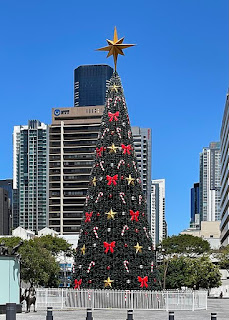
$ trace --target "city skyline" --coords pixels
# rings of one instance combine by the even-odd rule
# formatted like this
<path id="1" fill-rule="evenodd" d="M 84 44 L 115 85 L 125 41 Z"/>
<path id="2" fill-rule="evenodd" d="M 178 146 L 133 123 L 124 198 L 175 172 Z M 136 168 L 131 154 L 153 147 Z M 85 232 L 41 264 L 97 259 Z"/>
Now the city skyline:
<path id="1" fill-rule="evenodd" d="M 103 43 L 104 38 L 111 38 L 115 24 L 120 36 L 125 36 L 126 42 L 139 44 L 128 52 L 125 58 L 119 57 L 117 69 L 122 79 L 132 126 L 152 128 L 152 156 L 153 160 L 152 179 L 166 178 L 166 216 L 169 234 L 175 234 L 188 227 L 190 216 L 190 189 L 194 182 L 198 180 L 198 152 L 211 141 L 218 141 L 228 84 L 227 73 L 228 66 L 227 55 L 227 9 L 228 5 L 226 1 L 216 4 L 209 1 L 173 4 L 166 0 L 162 5 L 153 1 L 139 8 L 133 8 L 128 25 L 124 18 L 128 11 L 128 3 L 122 5 L 123 10 L 118 17 L 106 18 L 83 27 L 80 26 L 81 18 L 79 14 L 79 28 L 74 28 L 74 19 L 70 18 L 76 10 L 74 2 L 70 1 L 68 8 L 57 3 L 53 12 L 51 4 L 38 6 L 23 0 L 20 5 L 16 3 L 13 8 L 7 4 L 1 4 L 1 26 L 3 31 L 0 58 L 2 71 L 0 103 L 4 122 L 1 128 L 1 142 L 0 147 L 4 154 L 0 161 L 0 179 L 12 178 L 12 132 L 13 126 L 25 123 L 30 119 L 38 119 L 47 124 L 51 123 L 51 107 L 73 106 L 73 90 L 72 85 L 73 71 L 78 65 L 102 63 L 113 67 L 113 62 L 94 50 Z M 84 3 L 77 6 L 77 10 L 88 10 L 88 19 L 93 16 L 94 10 L 101 10 L 105 14 L 110 6 L 102 2 L 87 9 Z M 141 25 L 135 23 L 136 16 L 141 20 Z M 63 16 L 63 23 L 58 27 L 59 22 Z M 91 35 L 93 27 L 93 40 Z M 10 13 L 10 19 L 6 18 Z"/>

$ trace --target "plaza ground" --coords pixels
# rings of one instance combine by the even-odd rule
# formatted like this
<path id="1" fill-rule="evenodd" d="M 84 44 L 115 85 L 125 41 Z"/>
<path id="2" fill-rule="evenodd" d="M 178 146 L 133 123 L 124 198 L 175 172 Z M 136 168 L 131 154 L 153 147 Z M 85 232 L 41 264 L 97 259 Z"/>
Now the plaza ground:
<path id="1" fill-rule="evenodd" d="M 217 320 L 229 320 L 229 299 L 208 299 L 208 310 L 190 311 L 175 311 L 175 320 L 211 320 L 211 312 L 217 312 Z M 123 310 L 93 310 L 93 320 L 127 320 L 127 312 Z M 73 311 L 53 311 L 53 320 L 86 320 L 86 310 L 75 310 Z M 134 320 L 140 320 L 144 319 L 151 320 L 169 320 L 168 312 L 162 311 L 134 311 Z M 43 311 L 36 312 L 17 314 L 17 320 L 46 320 L 46 313 L 47 312 Z M 7 316 L 3 315 L 0 315 L 0 320 L 5 320 Z"/>

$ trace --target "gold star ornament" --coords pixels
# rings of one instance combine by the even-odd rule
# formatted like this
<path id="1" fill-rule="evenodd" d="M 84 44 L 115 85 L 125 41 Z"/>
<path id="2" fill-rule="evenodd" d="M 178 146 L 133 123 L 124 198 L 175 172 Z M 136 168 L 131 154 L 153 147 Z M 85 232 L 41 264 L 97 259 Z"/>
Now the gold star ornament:
<path id="1" fill-rule="evenodd" d="M 114 62 L 115 66 L 115 72 L 116 70 L 117 62 L 117 58 L 120 53 L 120 55 L 124 55 L 124 54 L 122 50 L 133 46 L 136 44 L 123 44 L 124 37 L 120 39 L 118 39 L 118 37 L 116 27 L 115 27 L 114 31 L 114 35 L 113 40 L 106 40 L 108 44 L 108 46 L 97 49 L 99 51 L 108 51 L 108 53 L 107 57 L 113 55 Z"/>
<path id="2" fill-rule="evenodd" d="M 112 145 L 109 147 L 107 148 L 110 149 L 109 153 L 116 153 L 116 149 L 117 149 L 119 148 L 115 146 L 113 142 Z"/>
<path id="3" fill-rule="evenodd" d="M 141 254 L 142 250 L 143 247 L 139 245 L 138 241 L 136 246 L 133 247 L 136 249 L 136 253 L 140 252 Z"/>
<path id="4" fill-rule="evenodd" d="M 130 174 L 128 178 L 125 179 L 128 181 L 128 185 L 132 184 L 133 185 L 134 185 L 134 181 L 135 179 L 131 177 L 131 176 Z"/>
<path id="5" fill-rule="evenodd" d="M 96 182 L 97 180 L 95 176 L 92 181 L 93 186 L 96 186 Z"/>
<path id="6" fill-rule="evenodd" d="M 104 282 L 105 288 L 108 286 L 112 287 L 112 282 L 113 284 L 114 280 L 111 280 L 109 276 L 106 281 L 105 279 Z"/>
<path id="7" fill-rule="evenodd" d="M 86 248 L 85 245 L 85 243 L 81 249 L 80 249 L 82 254 L 85 255 Z"/>
<path id="8" fill-rule="evenodd" d="M 113 211 L 111 208 L 110 211 L 107 213 L 106 213 L 108 221 L 110 219 L 114 219 L 114 217 L 117 213 L 118 212 L 113 212 Z"/>

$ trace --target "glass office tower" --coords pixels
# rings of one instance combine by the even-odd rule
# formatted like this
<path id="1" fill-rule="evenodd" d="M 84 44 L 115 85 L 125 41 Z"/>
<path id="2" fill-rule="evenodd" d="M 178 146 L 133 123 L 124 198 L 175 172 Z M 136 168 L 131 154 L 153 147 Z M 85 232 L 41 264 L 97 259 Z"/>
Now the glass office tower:
<path id="1" fill-rule="evenodd" d="M 96 106 L 105 104 L 107 86 L 113 72 L 113 68 L 107 65 L 84 65 L 80 66 L 74 70 L 74 107 L 83 106 Z"/>

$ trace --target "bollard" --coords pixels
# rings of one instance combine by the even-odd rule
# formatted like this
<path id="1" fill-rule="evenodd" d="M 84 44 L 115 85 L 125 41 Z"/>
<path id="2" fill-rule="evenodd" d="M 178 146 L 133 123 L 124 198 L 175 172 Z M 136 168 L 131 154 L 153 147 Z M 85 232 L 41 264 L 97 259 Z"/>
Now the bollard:
<path id="1" fill-rule="evenodd" d="M 92 309 L 87 309 L 87 315 L 86 320 L 93 320 L 92 313 Z"/>
<path id="2" fill-rule="evenodd" d="M 16 320 L 16 303 L 7 303 L 6 306 L 6 320 Z"/>
<path id="3" fill-rule="evenodd" d="M 169 320 L 174 320 L 174 312 L 173 311 L 169 311 Z"/>
<path id="4" fill-rule="evenodd" d="M 211 313 L 211 320 L 217 320 L 217 313 Z"/>
<path id="5" fill-rule="evenodd" d="M 133 310 L 128 310 L 127 313 L 127 320 L 134 320 L 133 317 Z"/>
<path id="6" fill-rule="evenodd" d="M 46 320 L 53 320 L 52 307 L 47 307 L 47 311 Z"/>

